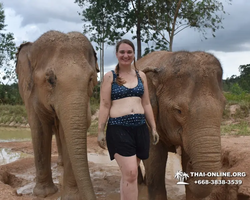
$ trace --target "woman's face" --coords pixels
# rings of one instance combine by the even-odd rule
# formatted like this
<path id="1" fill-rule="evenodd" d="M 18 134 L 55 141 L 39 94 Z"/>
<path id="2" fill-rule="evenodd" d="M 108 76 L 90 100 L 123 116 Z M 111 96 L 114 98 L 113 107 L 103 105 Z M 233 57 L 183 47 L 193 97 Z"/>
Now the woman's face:
<path id="1" fill-rule="evenodd" d="M 120 45 L 118 49 L 118 53 L 117 51 L 116 56 L 118 60 L 120 66 L 130 66 L 131 64 L 134 60 L 134 52 L 133 48 L 129 45 L 125 43 L 124 43 L 120 44 Z"/>

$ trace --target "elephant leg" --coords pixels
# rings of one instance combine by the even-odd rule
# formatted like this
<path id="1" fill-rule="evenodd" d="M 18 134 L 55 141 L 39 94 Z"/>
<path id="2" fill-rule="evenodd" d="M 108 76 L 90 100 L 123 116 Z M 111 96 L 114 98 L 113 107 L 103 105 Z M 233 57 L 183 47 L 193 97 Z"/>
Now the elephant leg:
<path id="1" fill-rule="evenodd" d="M 51 152 L 52 132 L 52 128 L 48 124 L 42 123 L 41 122 L 38 117 L 34 111 L 35 110 L 29 110 L 29 119 L 31 130 L 32 136 L 32 140 L 34 152 L 34 156 L 36 171 L 36 184 L 33 190 L 33 194 L 40 197 L 45 197 L 50 195 L 56 193 L 58 189 L 57 188 L 53 182 L 52 178 L 51 165 Z"/>
<path id="2" fill-rule="evenodd" d="M 65 139 L 64 132 L 60 123 L 59 124 L 59 135 L 62 147 L 65 147 L 63 148 L 62 148 L 63 174 L 62 194 L 61 200 L 82 200 L 80 196 L 75 177 L 72 167 L 68 152 L 67 147 L 67 145 Z"/>
<path id="3" fill-rule="evenodd" d="M 148 159 L 144 161 L 146 178 L 146 183 L 148 188 L 149 200 L 166 200 L 167 198 L 167 194 L 165 186 L 165 175 L 168 152 L 166 148 L 163 143 L 161 141 L 156 145 L 151 145 L 150 148 L 150 154 Z"/>

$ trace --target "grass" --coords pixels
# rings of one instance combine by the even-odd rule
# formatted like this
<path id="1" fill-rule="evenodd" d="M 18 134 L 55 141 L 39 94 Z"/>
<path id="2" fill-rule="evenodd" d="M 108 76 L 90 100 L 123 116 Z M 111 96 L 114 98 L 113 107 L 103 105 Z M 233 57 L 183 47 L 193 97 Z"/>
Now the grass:
<path id="1" fill-rule="evenodd" d="M 248 93 L 243 93 L 239 94 L 239 95 L 227 92 L 224 92 L 224 95 L 227 101 L 227 104 L 231 105 L 232 104 L 240 104 L 238 103 L 248 104 L 249 106 L 250 102 L 250 94 Z"/>
<path id="2" fill-rule="evenodd" d="M 91 107 L 91 113 L 92 115 L 96 113 L 96 112 L 99 108 L 99 99 L 94 99 L 96 98 L 91 97 L 90 101 Z"/>
<path id="3" fill-rule="evenodd" d="M 21 124 L 26 124 L 27 122 L 27 114 L 24 106 L 22 105 L 1 105 L 0 103 L 0 123 L 7 124 L 13 122 Z"/>
<path id="4" fill-rule="evenodd" d="M 223 124 L 222 122 L 221 129 L 221 135 L 232 135 L 241 136 L 239 135 L 243 136 L 250 135 L 250 123 L 246 121 L 242 121 L 244 120 L 237 122 L 229 124 Z"/>

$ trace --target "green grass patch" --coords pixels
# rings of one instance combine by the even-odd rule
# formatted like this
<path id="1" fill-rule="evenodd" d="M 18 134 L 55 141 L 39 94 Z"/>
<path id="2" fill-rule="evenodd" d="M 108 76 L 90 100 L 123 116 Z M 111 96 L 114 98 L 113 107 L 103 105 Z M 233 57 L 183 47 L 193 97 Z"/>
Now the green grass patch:
<path id="1" fill-rule="evenodd" d="M 246 121 L 241 120 L 241 121 L 233 123 L 228 124 L 222 123 L 221 128 L 221 135 L 234 135 L 238 136 L 240 135 L 245 136 L 250 135 L 250 123 Z"/>
<path id="2" fill-rule="evenodd" d="M 98 99 L 91 97 L 90 101 L 91 113 L 92 115 L 96 113 L 96 112 L 99 108 L 100 102 L 99 104 L 99 99 Z"/>
<path id="3" fill-rule="evenodd" d="M 233 104 L 237 104 L 241 103 L 250 104 L 250 94 L 248 93 L 235 94 L 227 92 L 224 92 L 224 95 L 227 101 L 227 104 L 231 105 Z"/>

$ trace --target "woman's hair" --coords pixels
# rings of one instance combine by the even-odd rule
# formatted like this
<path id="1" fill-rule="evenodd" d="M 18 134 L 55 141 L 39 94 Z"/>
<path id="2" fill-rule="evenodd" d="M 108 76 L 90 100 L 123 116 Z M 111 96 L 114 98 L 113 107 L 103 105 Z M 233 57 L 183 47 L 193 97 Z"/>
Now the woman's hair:
<path id="1" fill-rule="evenodd" d="M 119 41 L 116 46 L 116 52 L 117 54 L 120 45 L 124 43 L 125 44 L 127 44 L 132 47 L 132 48 L 135 53 L 135 48 L 133 43 L 129 40 L 128 39 L 124 39 L 120 41 Z M 119 63 L 118 63 L 115 68 L 115 72 L 117 75 L 116 81 L 118 85 L 122 85 L 126 83 L 127 82 L 120 77 L 119 76 Z M 138 71 L 138 69 L 136 67 L 135 60 L 135 56 L 134 58 L 134 66 L 136 71 Z"/>

